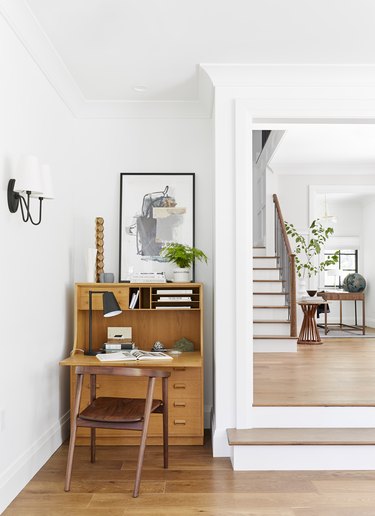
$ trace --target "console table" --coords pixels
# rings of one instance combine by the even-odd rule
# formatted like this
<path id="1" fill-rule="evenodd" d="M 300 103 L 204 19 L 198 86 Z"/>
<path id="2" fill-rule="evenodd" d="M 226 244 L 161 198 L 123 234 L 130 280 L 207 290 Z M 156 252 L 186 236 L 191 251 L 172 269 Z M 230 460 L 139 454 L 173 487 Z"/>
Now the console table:
<path id="1" fill-rule="evenodd" d="M 324 328 L 326 336 L 329 331 L 329 327 L 333 328 L 355 330 L 360 330 L 364 336 L 365 334 L 365 297 L 364 292 L 358 292 L 356 293 L 336 290 L 334 291 L 324 291 L 318 292 L 318 296 L 322 297 L 326 302 L 336 301 L 340 302 L 340 323 L 328 323 L 327 318 L 327 305 L 325 305 L 324 318 L 324 325 L 319 323 L 318 327 Z M 342 321 L 342 301 L 354 301 L 355 315 L 355 325 L 344 324 Z M 362 325 L 358 325 L 357 310 L 357 301 L 362 301 Z"/>

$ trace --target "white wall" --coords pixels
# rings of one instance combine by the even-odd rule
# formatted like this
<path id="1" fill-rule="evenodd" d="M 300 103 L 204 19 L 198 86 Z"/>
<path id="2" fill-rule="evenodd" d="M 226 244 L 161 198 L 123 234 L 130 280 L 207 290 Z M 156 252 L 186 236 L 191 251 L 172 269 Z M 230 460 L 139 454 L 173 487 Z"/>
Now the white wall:
<path id="1" fill-rule="evenodd" d="M 363 274 L 367 281 L 366 294 L 366 320 L 368 325 L 375 328 L 375 270 L 374 266 L 375 248 L 374 230 L 375 212 L 375 200 L 370 200 L 364 204 L 363 213 L 363 243 L 364 265 Z"/>
<path id="2" fill-rule="evenodd" d="M 125 172 L 195 172 L 195 245 L 206 253 L 209 259 L 208 265 L 196 263 L 196 280 L 204 283 L 205 386 L 206 424 L 208 426 L 213 394 L 212 379 L 213 345 L 212 330 L 213 248 L 212 239 L 213 187 L 212 138 L 212 122 L 208 119 L 131 119 L 123 120 L 75 120 L 75 135 L 80 145 L 79 156 L 76 163 L 80 171 L 76 178 L 76 188 L 80 193 L 75 206 L 75 281 L 86 281 L 85 268 L 85 256 L 88 247 L 95 247 L 95 218 L 101 215 L 104 219 L 104 242 L 105 268 L 106 272 L 114 272 L 117 282 L 119 265 L 119 219 L 120 173 Z"/>
<path id="3" fill-rule="evenodd" d="M 0 418 L 0 512 L 49 457 L 61 442 L 64 417 L 69 407 L 67 371 L 61 371 L 57 362 L 66 355 L 72 339 L 72 283 L 73 279 L 72 178 L 76 170 L 74 160 L 74 143 L 72 139 L 72 116 L 8 26 L 0 16 L 0 67 L 1 71 L 0 92 L 0 165 L 2 200 L 0 204 L 0 226 L 2 238 L 2 247 L 0 260 L 2 273 L 1 303 Z M 8 210 L 6 195 L 8 180 L 14 176 L 17 160 L 24 153 L 34 153 L 42 160 L 51 164 L 57 200 L 45 202 L 43 220 L 39 227 L 21 221 L 21 213 L 11 214 Z"/>

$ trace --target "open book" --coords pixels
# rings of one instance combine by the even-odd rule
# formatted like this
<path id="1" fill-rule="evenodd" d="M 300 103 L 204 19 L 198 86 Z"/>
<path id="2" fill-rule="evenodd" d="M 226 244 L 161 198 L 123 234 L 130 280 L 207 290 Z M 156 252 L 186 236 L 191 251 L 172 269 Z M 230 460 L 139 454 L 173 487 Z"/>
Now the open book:
<path id="1" fill-rule="evenodd" d="M 162 352 L 148 352 L 140 350 L 131 350 L 129 351 L 123 351 L 112 353 L 97 354 L 96 356 L 99 360 L 104 362 L 121 361 L 126 361 L 149 360 L 168 360 L 174 358 Z"/>

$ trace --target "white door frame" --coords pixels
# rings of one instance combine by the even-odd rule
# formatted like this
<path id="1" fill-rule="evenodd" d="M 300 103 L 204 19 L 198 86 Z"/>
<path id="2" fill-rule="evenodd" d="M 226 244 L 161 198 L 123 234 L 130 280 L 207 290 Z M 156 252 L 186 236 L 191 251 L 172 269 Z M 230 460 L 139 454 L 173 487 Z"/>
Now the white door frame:
<path id="1" fill-rule="evenodd" d="M 251 325 L 252 303 L 251 289 L 252 281 L 251 254 L 250 250 L 252 239 L 252 183 L 251 179 L 252 151 L 251 130 L 260 123 L 268 124 L 293 123 L 305 124 L 348 123 L 354 124 L 375 123 L 375 100 L 373 95 L 375 80 L 375 66 L 245 66 L 205 65 L 205 70 L 211 78 L 215 88 L 215 205 L 219 206 L 226 201 L 226 218 L 225 225 L 234 229 L 235 238 L 234 255 L 227 254 L 225 262 L 221 257 L 227 250 L 221 240 L 221 228 L 217 223 L 215 229 L 215 326 L 215 386 L 214 451 L 218 455 L 230 455 L 230 450 L 226 441 L 225 429 L 229 427 L 248 428 L 252 426 L 253 410 L 252 329 Z M 224 288 L 229 269 L 232 284 Z M 235 345 L 229 349 L 227 340 L 228 334 Z M 235 360 L 231 359 L 230 352 L 235 352 Z M 235 195 L 228 197 L 228 192 Z"/>

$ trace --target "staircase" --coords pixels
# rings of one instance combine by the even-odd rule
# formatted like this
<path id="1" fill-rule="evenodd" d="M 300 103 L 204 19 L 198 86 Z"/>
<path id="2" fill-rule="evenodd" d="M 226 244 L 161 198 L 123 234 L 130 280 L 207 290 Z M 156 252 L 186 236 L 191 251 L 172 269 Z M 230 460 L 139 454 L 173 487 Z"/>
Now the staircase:
<path id="1" fill-rule="evenodd" d="M 290 337 L 290 330 L 289 307 L 286 302 L 285 281 L 281 279 L 280 268 L 278 265 L 278 257 L 272 256 L 266 256 L 266 249 L 263 247 L 253 247 L 253 346 L 254 352 L 297 352 L 297 337 Z"/>

